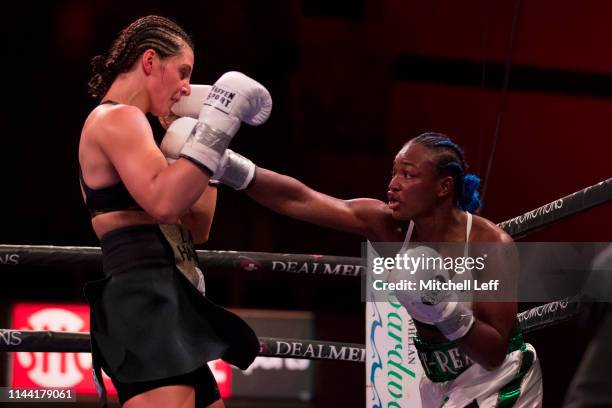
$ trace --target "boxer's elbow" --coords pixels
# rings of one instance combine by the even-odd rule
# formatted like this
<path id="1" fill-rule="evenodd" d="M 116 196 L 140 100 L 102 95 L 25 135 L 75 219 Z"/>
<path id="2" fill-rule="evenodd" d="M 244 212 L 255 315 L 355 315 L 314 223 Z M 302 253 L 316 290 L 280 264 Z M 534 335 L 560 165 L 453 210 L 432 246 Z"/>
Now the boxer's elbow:
<path id="1" fill-rule="evenodd" d="M 194 244 L 205 244 L 209 239 L 209 234 L 207 233 L 195 233 L 197 234 L 192 234 L 193 236 L 193 240 Z"/>
<path id="2" fill-rule="evenodd" d="M 501 348 L 498 350 L 493 350 L 488 353 L 482 356 L 480 363 L 483 367 L 489 371 L 494 370 L 498 368 L 502 365 L 506 358 L 506 350 Z"/>
<path id="3" fill-rule="evenodd" d="M 207 224 L 200 224 L 196 222 L 192 219 L 188 217 L 184 217 L 180 220 L 187 226 L 191 234 L 194 244 L 205 244 L 209 240 L 210 224 L 206 223 Z"/>
<path id="4" fill-rule="evenodd" d="M 484 339 L 485 336 L 475 337 L 472 332 L 471 335 L 459 340 L 461 345 L 463 346 L 463 350 L 469 357 L 473 361 L 489 371 L 495 370 L 501 366 L 505 360 L 508 348 L 508 343 L 498 338 L 491 338 L 491 337 Z M 463 339 L 466 343 L 461 343 Z"/>
<path id="5" fill-rule="evenodd" d="M 158 223 L 163 224 L 178 224 L 179 222 L 179 216 L 175 214 L 159 214 L 153 217 L 155 218 L 155 219 Z"/>
<path id="6" fill-rule="evenodd" d="M 165 224 L 178 224 L 181 214 L 177 211 L 175 207 L 167 204 L 160 203 L 152 208 L 149 213 L 158 223 Z"/>

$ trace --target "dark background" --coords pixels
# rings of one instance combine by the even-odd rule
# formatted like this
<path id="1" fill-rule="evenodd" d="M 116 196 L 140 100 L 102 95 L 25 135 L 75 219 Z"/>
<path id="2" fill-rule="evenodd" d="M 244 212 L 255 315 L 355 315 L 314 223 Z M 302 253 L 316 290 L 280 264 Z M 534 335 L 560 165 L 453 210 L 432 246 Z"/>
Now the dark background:
<path id="1" fill-rule="evenodd" d="M 611 176 L 612 54 L 612 3 L 604 1 L 561 2 L 557 1 L 483 0 L 476 1 L 336 0 L 203 1 L 175 3 L 151 0 L 137 1 L 10 3 L 2 4 L 3 72 L 3 106 L 0 113 L 5 151 L 1 164 L 2 214 L 0 244 L 98 245 L 79 194 L 77 152 L 81 125 L 95 103 L 86 94 L 90 58 L 105 51 L 119 30 L 139 16 L 154 13 L 172 17 L 194 37 L 196 60 L 192 83 L 212 83 L 225 71 L 240 70 L 268 87 L 275 101 L 271 119 L 259 129 L 243 126 L 231 147 L 261 165 L 296 177 L 318 190 L 343 198 L 366 196 L 384 199 L 393 156 L 406 140 L 425 130 L 444 131 L 464 147 L 472 171 L 485 178 L 489 158 L 494 153 L 482 215 L 498 223 Z M 211 273 L 207 293 L 221 304 L 231 307 L 314 310 L 318 339 L 363 343 L 365 330 L 358 281 L 241 273 L 231 276 Z M 241 194 L 222 189 L 208 249 L 305 253 L 359 256 L 361 238 L 312 226 L 273 214 Z M 546 407 L 558 407 L 595 321 L 585 318 L 528 336 L 540 355 L 544 374 Z M 100 271 L 49 270 L 19 269 L 4 273 L 0 294 L 4 307 L 15 298 L 82 302 L 81 283 Z M 364 406 L 364 369 L 360 364 L 319 363 L 316 406 Z M 526 239 L 537 241 L 611 241 L 610 203 L 558 223 Z M 504 75 L 509 67 L 509 82 L 504 90 Z"/>

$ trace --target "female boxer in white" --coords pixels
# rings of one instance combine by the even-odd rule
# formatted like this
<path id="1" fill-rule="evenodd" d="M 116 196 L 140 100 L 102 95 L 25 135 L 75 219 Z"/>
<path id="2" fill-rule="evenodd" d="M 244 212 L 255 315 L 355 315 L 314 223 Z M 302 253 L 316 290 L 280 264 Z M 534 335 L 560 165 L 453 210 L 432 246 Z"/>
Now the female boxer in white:
<path id="1" fill-rule="evenodd" d="M 221 166 L 230 169 L 236 178 L 242 178 L 246 193 L 261 204 L 283 214 L 312 223 L 362 235 L 370 241 L 400 242 L 405 241 L 464 243 L 468 242 L 501 243 L 512 242 L 511 237 L 489 220 L 470 214 L 480 206 L 476 189 L 478 178 L 466 174 L 467 166 L 461 149 L 446 136 L 436 133 L 426 133 L 407 142 L 395 157 L 388 195 L 388 203 L 366 198 L 342 200 L 317 192 L 295 179 L 255 166 L 251 161 L 227 149 Z M 434 305 L 406 301 L 402 304 L 415 319 L 418 335 L 415 340 L 427 377 L 420 383 L 423 406 L 427 408 L 476 406 L 483 407 L 540 407 L 542 398 L 542 386 L 540 368 L 533 347 L 524 343 L 516 328 L 516 302 L 475 302 L 468 307 L 461 307 L 451 312 L 437 310 Z M 451 367 L 439 361 L 456 361 L 458 367 Z M 418 321 L 416 317 L 428 316 L 429 324 Z M 443 353 L 447 360 L 433 358 Z M 407 229 L 412 236 L 405 237 Z"/>
<path id="2" fill-rule="evenodd" d="M 198 117 L 190 128 L 171 124 L 164 140 L 166 148 L 163 154 L 156 144 L 145 114 L 149 112 L 159 117 L 166 117 L 173 105 L 190 93 L 190 77 L 194 63 L 193 44 L 188 35 L 174 22 L 160 16 L 148 16 L 136 20 L 120 33 L 107 53 L 93 59 L 94 75 L 89 83 L 91 95 L 102 102 L 88 115 L 82 130 L 79 148 L 80 181 L 94 231 L 101 241 L 105 279 L 88 283 L 85 289 L 91 311 L 92 358 L 99 386 L 101 382 L 100 367 L 108 374 L 118 391 L 121 404 L 129 408 L 159 406 L 167 407 L 224 406 L 206 361 L 221 358 L 244 369 L 249 366 L 258 352 L 259 344 L 253 331 L 237 316 L 213 304 L 196 287 L 202 281 L 191 236 L 181 221 L 191 227 L 199 241 L 204 240 L 212 206 L 205 192 L 211 176 L 218 170 L 221 157 L 242 122 L 262 124 L 271 112 L 270 94 L 259 83 L 237 72 L 224 74 L 215 84 L 213 97 L 199 109 Z M 179 144 L 172 140 L 177 136 L 187 142 Z M 104 387 L 98 387 L 103 401 L 105 397 Z"/>

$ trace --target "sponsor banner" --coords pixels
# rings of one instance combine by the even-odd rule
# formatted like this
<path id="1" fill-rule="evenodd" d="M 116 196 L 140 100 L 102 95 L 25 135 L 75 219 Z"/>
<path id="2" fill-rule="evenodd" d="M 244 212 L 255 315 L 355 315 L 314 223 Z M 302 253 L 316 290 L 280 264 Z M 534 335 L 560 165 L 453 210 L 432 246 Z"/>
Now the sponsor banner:
<path id="1" fill-rule="evenodd" d="M 419 385 L 423 372 L 412 338 L 416 333 L 413 321 L 402 306 L 396 300 L 388 303 L 378 302 L 366 302 L 366 407 L 371 408 L 401 407 L 408 408 L 421 408 Z"/>
<path id="2" fill-rule="evenodd" d="M 97 395 L 92 374 L 92 361 L 90 353 L 21 352 L 14 352 L 12 356 L 10 366 L 10 386 L 28 388 L 73 388 L 77 394 L 90 394 Z M 62 332 L 89 332 L 90 327 L 89 318 L 89 308 L 85 305 L 61 304 L 42 304 L 20 303 L 13 306 L 11 316 L 11 327 L 18 330 L 48 330 Z M 103 374 L 104 382 L 109 395 L 116 395 L 116 391 L 108 377 Z"/>
<path id="3" fill-rule="evenodd" d="M 313 398 L 313 388 L 314 366 L 312 361 L 305 359 L 270 357 L 257 357 L 252 365 L 245 372 L 233 367 L 233 396 L 240 397 L 273 398 L 302 400 L 306 401 Z M 285 339 L 309 339 L 314 337 L 313 316 L 311 312 L 281 311 L 267 311 L 243 310 L 239 314 L 254 330 L 260 336 L 272 336 Z M 275 339 L 267 339 L 264 345 L 269 344 L 288 354 L 308 356 L 308 342 L 299 340 L 292 342 L 282 341 L 280 345 Z M 293 344 L 303 342 L 304 344 Z"/>
<path id="4" fill-rule="evenodd" d="M 229 399 L 232 394 L 232 366 L 225 362 L 221 360 L 215 360 L 208 363 L 208 365 L 212 372 L 217 383 L 220 393 L 221 399 Z"/>
<path id="5" fill-rule="evenodd" d="M 92 373 L 92 361 L 90 353 L 40 352 L 15 352 L 12 357 L 10 383 L 11 387 L 32 388 L 70 388 L 80 395 L 97 395 Z M 12 311 L 12 328 L 19 330 L 46 330 L 58 332 L 89 332 L 90 327 L 89 316 L 89 309 L 87 305 L 62 304 L 28 304 L 24 303 L 14 305 Z M 222 398 L 229 398 L 231 394 L 231 366 L 221 360 L 208 362 L 217 382 Z M 109 396 L 118 394 L 109 377 L 103 371 L 103 379 Z M 0 342 L 5 340 L 14 344 L 20 341 L 19 332 L 10 332 L 11 338 L 4 339 L 0 334 Z"/>
<path id="6" fill-rule="evenodd" d="M 10 363 L 10 386 L 25 388 L 69 388 L 81 395 L 89 394 L 96 395 L 96 390 L 93 380 L 91 355 L 89 351 L 88 333 L 90 328 L 88 305 L 20 303 L 12 307 L 11 330 L 0 330 L 0 345 L 8 349 L 30 344 L 35 348 L 47 350 L 80 350 L 84 352 L 13 352 Z M 248 370 L 243 372 L 220 360 L 208 362 L 218 384 L 222 398 L 227 399 L 231 396 L 251 398 L 276 398 L 306 400 L 313 398 L 313 367 L 311 361 L 303 359 L 268 357 L 258 357 Z M 283 312 L 246 310 L 236 312 L 248 321 L 257 332 L 286 336 L 290 338 L 311 338 L 313 334 L 313 320 L 311 312 Z M 278 344 L 279 350 L 288 355 L 307 356 L 309 349 L 323 351 L 321 358 L 328 357 L 326 353 L 334 356 L 352 356 L 352 345 L 303 341 L 303 346 L 298 345 L 299 341 L 289 341 L 280 339 L 262 338 L 263 344 Z M 108 394 L 116 396 L 116 391 L 108 377 L 103 375 Z M 49 333 L 45 338 L 35 335 L 42 332 Z M 363 356 L 363 351 L 360 347 L 357 352 Z"/>

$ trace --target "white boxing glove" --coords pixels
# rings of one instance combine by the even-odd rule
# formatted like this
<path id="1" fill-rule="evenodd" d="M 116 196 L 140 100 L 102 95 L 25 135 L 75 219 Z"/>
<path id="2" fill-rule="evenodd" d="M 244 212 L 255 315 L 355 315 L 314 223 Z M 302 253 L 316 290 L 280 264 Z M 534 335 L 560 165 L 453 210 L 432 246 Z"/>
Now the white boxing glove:
<path id="1" fill-rule="evenodd" d="M 394 269 L 389 272 L 388 282 L 398 283 L 404 280 L 415 282 L 417 290 L 396 290 L 397 299 L 406 309 L 412 318 L 426 324 L 435 325 L 448 340 L 456 340 L 467 334 L 474 322 L 474 317 L 469 303 L 457 301 L 457 297 L 452 291 L 418 290 L 421 281 L 437 280 L 441 282 L 448 282 L 450 278 L 448 271 L 443 267 L 428 269 L 422 267 L 415 271 L 403 269 Z M 432 248 L 421 246 L 407 250 L 405 254 L 411 258 L 421 258 L 421 260 L 441 258 L 440 254 Z M 431 262 L 427 265 L 433 266 L 436 262 Z"/>
<path id="2" fill-rule="evenodd" d="M 242 121 L 250 125 L 257 126 L 263 124 L 268 118 L 271 112 L 272 106 L 272 99 L 267 89 L 256 81 L 239 72 L 232 71 L 222 75 L 213 86 L 204 101 L 204 105 L 199 116 L 200 120 L 208 120 L 211 125 L 220 124 L 225 123 L 225 116 L 213 115 L 208 119 L 207 114 L 221 112 L 239 122 Z M 217 123 L 215 119 L 220 120 Z"/>
<path id="3" fill-rule="evenodd" d="M 241 121 L 254 125 L 259 125 L 265 122 L 271 113 L 272 101 L 270 94 L 263 86 L 256 81 L 238 72 L 229 72 L 221 76 L 213 86 L 204 102 L 198 118 L 198 123 L 179 154 L 209 170 L 213 174 L 217 171 L 224 151 L 239 128 Z"/>
<path id="4" fill-rule="evenodd" d="M 204 102 L 213 86 L 209 85 L 201 85 L 193 84 L 189 86 L 191 90 L 190 95 L 182 96 L 179 101 L 174 104 L 171 108 L 172 113 L 181 117 L 185 117 L 198 118 Z"/>
<path id="5" fill-rule="evenodd" d="M 186 141 L 195 129 L 198 122 L 197 120 L 189 117 L 183 117 L 175 120 L 168 128 L 160 145 L 160 149 L 170 164 L 176 161 L 180 156 L 181 150 Z"/>
<path id="6" fill-rule="evenodd" d="M 252 161 L 235 152 L 230 149 L 226 149 L 217 170 L 211 178 L 211 182 L 219 182 L 229 186 L 237 190 L 242 190 L 248 187 L 252 181 L 255 175 L 256 166 Z"/>

